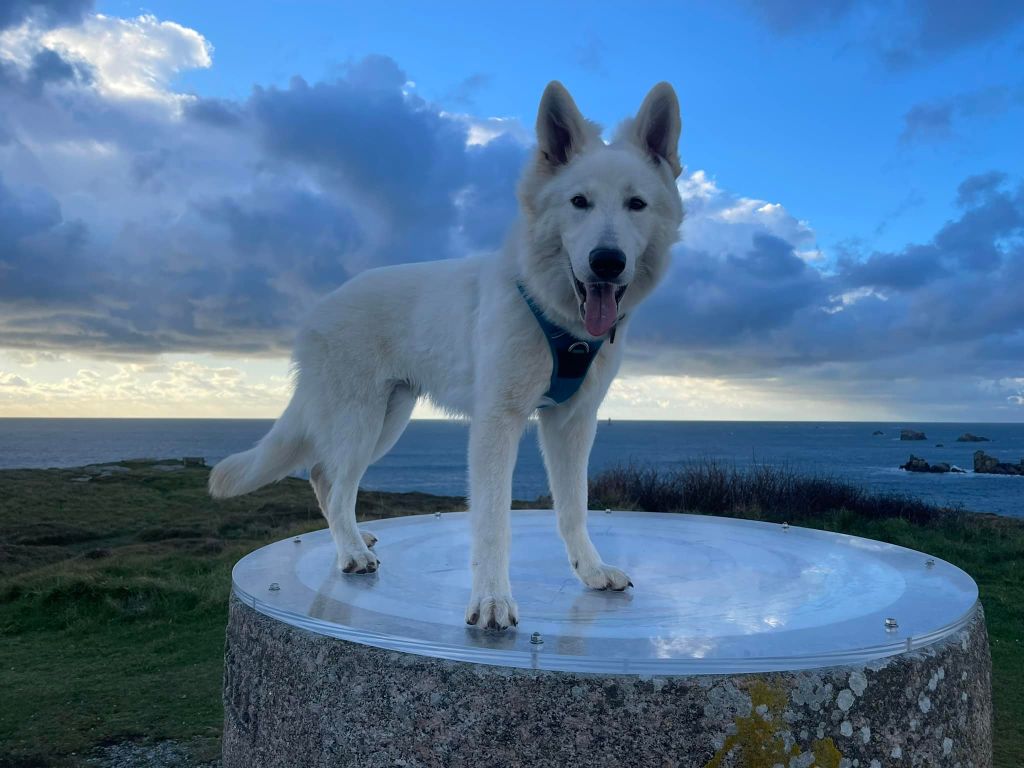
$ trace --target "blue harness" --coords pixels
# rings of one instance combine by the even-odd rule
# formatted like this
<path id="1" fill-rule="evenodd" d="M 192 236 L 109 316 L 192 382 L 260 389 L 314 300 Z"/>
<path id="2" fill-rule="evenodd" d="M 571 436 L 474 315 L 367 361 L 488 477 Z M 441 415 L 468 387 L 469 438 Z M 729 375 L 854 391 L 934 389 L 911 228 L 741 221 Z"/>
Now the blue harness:
<path id="1" fill-rule="evenodd" d="M 552 370 L 549 387 L 537 408 L 543 408 L 563 403 L 574 395 L 582 384 L 588 371 L 604 340 L 591 341 L 579 339 L 566 330 L 550 322 L 530 298 L 521 284 L 517 282 L 518 289 L 540 326 L 549 345 L 552 361 Z"/>

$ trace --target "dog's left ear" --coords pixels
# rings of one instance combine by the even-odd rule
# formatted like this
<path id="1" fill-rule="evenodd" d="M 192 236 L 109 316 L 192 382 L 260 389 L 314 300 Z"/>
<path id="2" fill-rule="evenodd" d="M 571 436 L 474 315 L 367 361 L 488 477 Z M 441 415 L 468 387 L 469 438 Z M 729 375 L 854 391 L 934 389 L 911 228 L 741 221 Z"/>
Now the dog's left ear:
<path id="1" fill-rule="evenodd" d="M 662 160 L 668 163 L 675 177 L 679 176 L 682 170 L 678 153 L 678 143 L 681 131 L 681 120 L 678 99 L 672 86 L 665 81 L 654 86 L 645 98 L 632 124 L 632 140 L 644 150 L 658 160 Z"/>

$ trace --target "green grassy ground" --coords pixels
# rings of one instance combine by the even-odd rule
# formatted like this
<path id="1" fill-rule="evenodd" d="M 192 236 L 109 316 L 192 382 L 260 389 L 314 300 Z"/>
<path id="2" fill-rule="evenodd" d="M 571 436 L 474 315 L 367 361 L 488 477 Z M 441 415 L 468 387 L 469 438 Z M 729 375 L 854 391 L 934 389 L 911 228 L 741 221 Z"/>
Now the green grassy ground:
<path id="1" fill-rule="evenodd" d="M 324 526 L 308 484 L 293 479 L 229 502 L 213 502 L 205 494 L 206 469 L 169 464 L 125 464 L 130 470 L 79 482 L 84 470 L 13 470 L 0 474 L 0 766 L 76 765 L 99 746 L 131 740 L 178 740 L 202 760 L 219 752 L 221 669 L 230 568 L 239 557 L 269 541 Z M 826 511 L 802 520 L 785 511 L 790 522 L 850 532 L 925 550 L 962 566 L 978 580 L 987 612 L 995 672 L 997 758 L 999 768 L 1024 765 L 1020 723 L 1024 721 L 1024 664 L 1020 663 L 1024 628 L 1024 522 L 983 516 L 900 517 L 876 515 L 866 508 L 859 511 Z M 462 500 L 415 494 L 362 493 L 358 504 L 361 519 L 462 508 Z M 647 501 L 625 484 L 595 484 L 596 495 L 640 508 Z M 735 500 L 729 513 L 771 518 L 765 507 Z M 720 514 L 720 504 L 700 502 Z"/>

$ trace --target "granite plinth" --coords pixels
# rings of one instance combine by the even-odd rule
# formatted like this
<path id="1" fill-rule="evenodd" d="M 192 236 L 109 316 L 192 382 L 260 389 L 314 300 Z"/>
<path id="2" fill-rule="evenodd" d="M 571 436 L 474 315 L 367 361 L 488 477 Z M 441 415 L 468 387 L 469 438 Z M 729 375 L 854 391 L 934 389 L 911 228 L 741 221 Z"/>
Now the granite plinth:
<path id="1" fill-rule="evenodd" d="M 460 609 L 468 583 L 459 514 L 373 524 L 384 565 L 379 577 L 341 577 L 315 535 L 272 545 L 256 561 L 236 566 L 226 649 L 224 766 L 693 766 L 719 768 L 938 766 L 986 768 L 991 765 L 990 659 L 984 621 L 973 580 L 946 562 L 890 545 L 793 528 L 679 515 L 595 514 L 590 528 L 602 552 L 618 537 L 618 549 L 605 557 L 630 571 L 637 587 L 633 595 L 592 594 L 570 579 L 549 512 L 514 514 L 513 585 L 520 603 L 520 631 L 498 635 L 467 628 L 448 613 Z M 551 526 L 552 548 L 545 549 L 532 539 Z M 660 562 L 660 578 L 636 564 Z M 761 559 L 749 555 L 756 543 L 763 548 Z M 891 612 L 898 626 L 883 626 Z M 536 630 L 544 643 L 529 643 Z"/>

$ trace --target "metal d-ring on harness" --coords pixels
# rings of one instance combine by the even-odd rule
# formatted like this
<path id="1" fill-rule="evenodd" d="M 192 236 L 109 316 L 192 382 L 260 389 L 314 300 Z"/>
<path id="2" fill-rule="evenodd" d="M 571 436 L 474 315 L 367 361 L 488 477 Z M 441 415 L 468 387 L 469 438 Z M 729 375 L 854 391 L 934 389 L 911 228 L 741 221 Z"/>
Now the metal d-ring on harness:
<path id="1" fill-rule="evenodd" d="M 574 395 L 582 384 L 588 371 L 604 340 L 584 340 L 576 337 L 568 331 L 549 321 L 531 299 L 521 284 L 517 282 L 517 288 L 539 324 L 548 342 L 552 358 L 552 370 L 549 388 L 542 397 L 538 408 L 543 408 L 563 403 Z"/>

